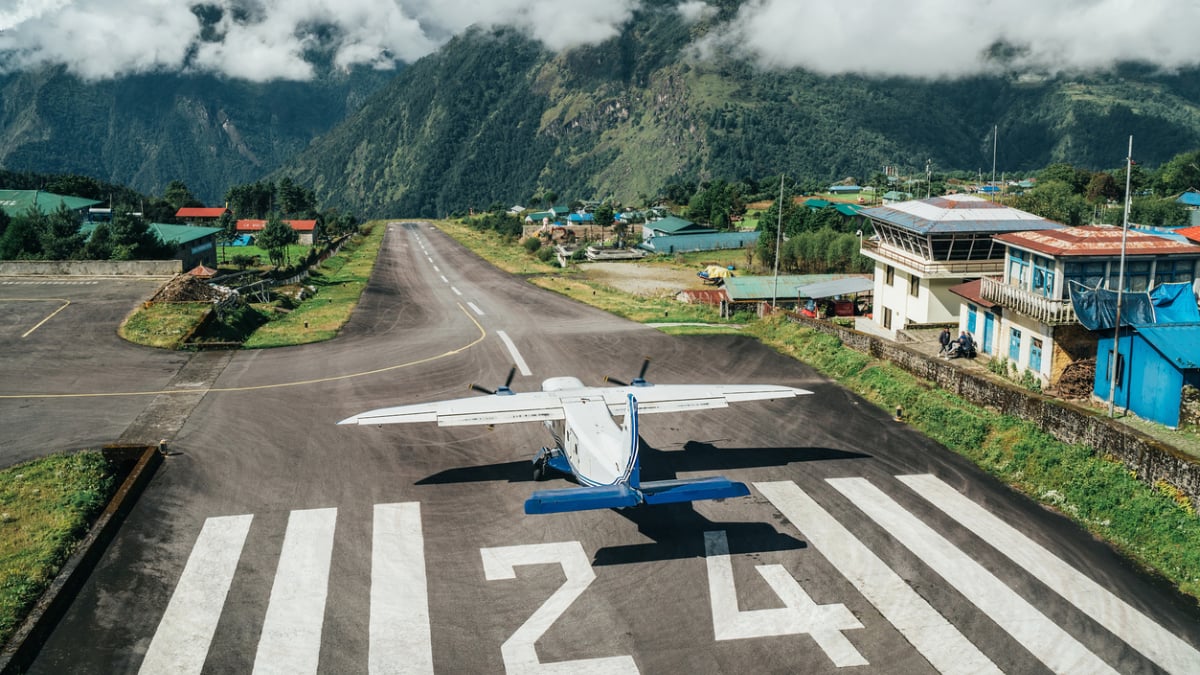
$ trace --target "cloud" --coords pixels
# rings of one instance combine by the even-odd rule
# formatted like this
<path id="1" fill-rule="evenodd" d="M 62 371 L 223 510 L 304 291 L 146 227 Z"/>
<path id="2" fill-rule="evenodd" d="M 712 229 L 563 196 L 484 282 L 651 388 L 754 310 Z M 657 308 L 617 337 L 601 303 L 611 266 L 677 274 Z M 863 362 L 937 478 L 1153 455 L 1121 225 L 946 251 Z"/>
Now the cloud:
<path id="1" fill-rule="evenodd" d="M 1060 72 L 1101 70 L 1122 61 L 1143 61 L 1169 69 L 1200 64 L 1200 41 L 1194 39 L 1194 26 L 1200 23 L 1200 3 L 1158 0 L 985 0 L 969 3 L 953 0 L 910 0 L 902 4 L 884 0 L 832 1 L 748 0 L 728 24 L 716 28 L 696 44 L 698 53 L 731 52 L 747 56 L 770 68 L 804 68 L 824 74 L 855 73 L 880 76 L 959 77 L 996 70 L 999 54 L 1008 67 L 1024 71 Z"/>
<path id="2" fill-rule="evenodd" d="M 59 63 L 83 78 L 93 80 L 158 70 L 212 72 L 246 80 L 307 79 L 313 70 L 305 55 L 314 50 L 328 50 L 339 67 L 366 64 L 386 69 L 399 61 L 413 61 L 435 50 L 449 38 L 473 25 L 488 27 L 513 26 L 555 51 L 604 41 L 618 34 L 640 0 L 190 0 L 18 0 L 12 9 L 0 9 L 0 73 Z"/>

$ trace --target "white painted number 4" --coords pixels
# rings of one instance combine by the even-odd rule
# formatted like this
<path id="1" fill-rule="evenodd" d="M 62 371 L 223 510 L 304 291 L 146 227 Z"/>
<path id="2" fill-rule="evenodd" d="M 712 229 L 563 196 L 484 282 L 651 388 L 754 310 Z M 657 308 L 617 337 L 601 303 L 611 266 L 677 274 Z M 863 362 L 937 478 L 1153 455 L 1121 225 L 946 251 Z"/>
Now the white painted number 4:
<path id="1" fill-rule="evenodd" d="M 784 608 L 739 611 L 726 531 L 705 532 L 705 550 L 715 637 L 717 641 L 797 634 L 809 634 L 837 667 L 868 665 L 866 660 L 840 631 L 864 627 L 843 604 L 817 605 L 783 566 L 775 564 L 756 566 L 757 570 L 783 602 Z"/>
<path id="2" fill-rule="evenodd" d="M 584 591 L 596 577 L 580 542 L 567 542 L 480 549 L 487 580 L 514 579 L 516 566 L 558 563 L 563 567 L 566 580 L 500 648 L 507 672 L 511 675 L 528 674 L 548 675 L 552 674 L 579 675 L 594 673 L 639 673 L 632 656 L 622 656 L 557 662 L 541 664 L 536 653 L 535 643 Z"/>

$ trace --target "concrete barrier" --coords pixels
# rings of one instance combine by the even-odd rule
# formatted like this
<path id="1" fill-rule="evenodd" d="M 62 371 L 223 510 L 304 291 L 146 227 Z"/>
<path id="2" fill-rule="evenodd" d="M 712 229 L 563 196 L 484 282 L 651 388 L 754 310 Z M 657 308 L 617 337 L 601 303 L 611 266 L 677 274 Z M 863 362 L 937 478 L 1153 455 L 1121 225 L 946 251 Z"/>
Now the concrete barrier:
<path id="1" fill-rule="evenodd" d="M 789 313 L 788 318 L 793 322 L 836 337 L 847 347 L 893 363 L 913 375 L 932 382 L 975 404 L 1034 423 L 1045 432 L 1066 443 L 1086 445 L 1101 455 L 1117 458 L 1141 480 L 1151 485 L 1162 481 L 1176 488 L 1189 499 L 1195 509 L 1200 510 L 1200 462 L 1169 445 L 1098 413 L 1063 401 L 1029 391 L 1019 386 L 970 372 L 897 343 L 841 326 Z"/>
<path id="2" fill-rule="evenodd" d="M 140 276 L 169 277 L 183 272 L 182 260 L 157 260 L 135 261 L 99 260 L 95 261 L 0 261 L 0 277 L 5 276 Z"/>

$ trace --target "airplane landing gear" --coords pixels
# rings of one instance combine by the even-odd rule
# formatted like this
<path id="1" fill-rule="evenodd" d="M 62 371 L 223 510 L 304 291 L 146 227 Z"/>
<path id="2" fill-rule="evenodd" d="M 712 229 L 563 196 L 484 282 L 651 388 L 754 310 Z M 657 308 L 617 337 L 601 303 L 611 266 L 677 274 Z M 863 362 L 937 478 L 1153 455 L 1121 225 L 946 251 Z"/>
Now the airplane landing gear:
<path id="1" fill-rule="evenodd" d="M 543 481 L 548 479 L 550 468 L 548 464 L 549 452 L 541 452 L 533 463 L 533 480 L 539 482 Z"/>

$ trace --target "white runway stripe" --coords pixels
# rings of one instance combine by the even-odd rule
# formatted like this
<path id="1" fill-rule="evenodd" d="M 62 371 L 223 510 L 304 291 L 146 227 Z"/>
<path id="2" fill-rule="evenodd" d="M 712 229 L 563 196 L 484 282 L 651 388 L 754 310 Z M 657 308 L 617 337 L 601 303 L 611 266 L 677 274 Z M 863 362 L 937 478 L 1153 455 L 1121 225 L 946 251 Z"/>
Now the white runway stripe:
<path id="1" fill-rule="evenodd" d="M 140 672 L 149 674 L 164 673 L 201 673 L 253 516 L 248 515 L 206 519 L 163 616 L 147 650 Z"/>
<path id="2" fill-rule="evenodd" d="M 443 275 L 440 275 L 440 279 L 445 283 L 449 284 L 450 283 L 447 277 Z"/>
<path id="3" fill-rule="evenodd" d="M 468 307 L 470 307 L 475 314 L 479 316 L 485 316 L 484 312 L 476 305 L 472 302 L 468 302 Z"/>
<path id="4" fill-rule="evenodd" d="M 504 331 L 497 331 L 497 336 L 503 341 L 519 370 L 522 375 L 527 377 L 532 374 L 527 364 L 517 349 L 516 345 Z"/>
<path id="5" fill-rule="evenodd" d="M 991 573 L 897 503 L 868 481 L 861 478 L 826 479 L 834 487 L 987 615 L 1054 672 L 1087 674 L 1116 673 L 1113 669 Z"/>
<path id="6" fill-rule="evenodd" d="M 921 654 L 934 668 L 943 673 L 1000 673 L 999 669 L 951 624 L 922 598 L 898 575 L 834 518 L 796 485 L 790 482 L 754 483 L 755 487 L 807 538 L 814 548 L 845 576 L 858 590 Z"/>
<path id="7" fill-rule="evenodd" d="M 369 631 L 369 672 L 373 674 L 410 673 L 433 673 L 431 634 L 425 556 L 419 502 L 392 504 L 377 504 L 374 509 Z"/>
<path id="8" fill-rule="evenodd" d="M 461 297 L 463 295 L 461 291 L 456 287 L 455 286 L 451 286 L 452 291 L 457 295 Z"/>
<path id="9" fill-rule="evenodd" d="M 1081 573 L 997 517 L 931 474 L 897 477 L 904 483 L 960 524 L 978 536 L 1107 629 L 1168 672 L 1184 673 L 1200 671 L 1200 652 L 1129 605 L 1090 578 Z"/>
<path id="10" fill-rule="evenodd" d="M 278 673 L 282 675 L 317 672 L 337 508 L 291 511 L 253 669 L 254 674 Z"/>

